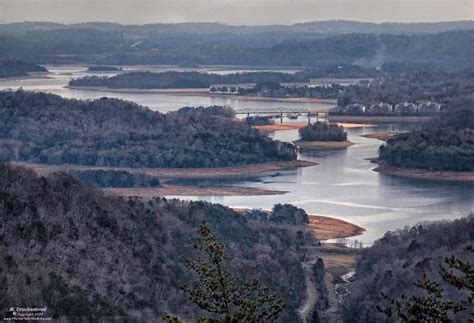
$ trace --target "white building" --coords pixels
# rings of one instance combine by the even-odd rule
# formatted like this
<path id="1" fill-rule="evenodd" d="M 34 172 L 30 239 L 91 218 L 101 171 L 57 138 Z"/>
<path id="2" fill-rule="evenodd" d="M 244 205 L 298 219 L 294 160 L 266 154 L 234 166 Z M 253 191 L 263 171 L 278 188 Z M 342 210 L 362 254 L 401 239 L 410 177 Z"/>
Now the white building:
<path id="1" fill-rule="evenodd" d="M 366 106 L 358 103 L 353 103 L 355 104 L 351 104 L 345 107 L 344 111 L 350 113 L 359 114 L 357 113 L 362 113 L 366 112 Z"/>
<path id="2" fill-rule="evenodd" d="M 423 113 L 435 113 L 440 112 L 441 108 L 441 104 L 437 103 L 438 102 L 426 101 L 428 102 L 423 102 L 418 105 L 418 112 Z"/>
<path id="3" fill-rule="evenodd" d="M 413 103 L 403 102 L 405 103 L 400 103 L 396 105 L 395 104 L 394 112 L 402 114 L 416 113 L 418 106 Z"/>
<path id="4" fill-rule="evenodd" d="M 392 113 L 393 111 L 393 106 L 390 104 L 382 102 L 380 102 L 376 104 L 372 104 L 369 108 L 368 112 L 370 113 L 379 114 L 377 113 L 385 114 Z"/>

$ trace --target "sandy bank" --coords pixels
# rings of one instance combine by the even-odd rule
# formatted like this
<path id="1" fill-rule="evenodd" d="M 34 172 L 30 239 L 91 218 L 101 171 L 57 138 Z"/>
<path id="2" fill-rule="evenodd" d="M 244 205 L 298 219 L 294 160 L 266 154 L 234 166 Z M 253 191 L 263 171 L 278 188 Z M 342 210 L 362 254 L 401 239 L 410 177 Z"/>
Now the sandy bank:
<path id="1" fill-rule="evenodd" d="M 442 182 L 455 182 L 474 183 L 474 171 L 459 172 L 451 171 L 433 171 L 422 169 L 406 168 L 396 167 L 384 164 L 380 164 L 380 165 L 372 170 L 387 175 L 399 177 L 418 179 Z"/>
<path id="2" fill-rule="evenodd" d="M 317 239 L 322 240 L 326 240 L 340 238 L 344 238 L 353 237 L 361 234 L 366 231 L 364 228 L 340 219 L 325 216 L 315 215 L 310 215 L 310 224 L 309 224 Z"/>
<path id="3" fill-rule="evenodd" d="M 272 125 L 252 126 L 256 129 L 264 133 L 268 133 L 276 131 L 291 130 L 298 130 L 307 126 L 307 124 L 270 124 Z M 372 127 L 376 127 L 376 125 L 361 123 L 351 123 L 339 122 L 336 124 L 345 128 L 353 128 Z"/>
<path id="4" fill-rule="evenodd" d="M 288 191 L 271 190 L 248 187 L 224 186 L 226 187 L 209 187 L 187 186 L 162 184 L 158 187 L 115 188 L 110 188 L 105 190 L 123 196 L 135 196 L 149 198 L 153 197 L 174 196 L 248 196 L 271 195 L 278 195 L 288 193 Z"/>
<path id="5" fill-rule="evenodd" d="M 326 216 L 316 215 L 309 215 L 310 224 L 308 225 L 315 236 L 319 240 L 327 240 L 339 238 L 346 238 L 356 236 L 361 234 L 367 231 L 361 227 L 343 220 Z M 244 208 L 232 208 L 237 212 L 243 214 L 247 213 L 250 209 Z M 267 213 L 271 213 L 271 210 L 261 210 Z M 298 225 L 293 225 L 296 227 L 301 227 Z"/>
<path id="6" fill-rule="evenodd" d="M 367 138 L 376 139 L 380 140 L 385 141 L 399 134 L 404 133 L 402 132 L 394 132 L 389 131 L 385 132 L 378 132 L 369 134 L 361 135 L 359 136 Z"/>
<path id="7" fill-rule="evenodd" d="M 424 122 L 432 120 L 432 117 L 428 116 L 357 116 L 335 115 L 330 115 L 328 119 L 332 122 L 375 122 L 379 123 L 396 122 Z"/>
<path id="8" fill-rule="evenodd" d="M 227 178 L 253 176 L 268 172 L 275 172 L 302 167 L 307 167 L 317 165 L 316 163 L 302 160 L 295 160 L 291 161 L 279 161 L 232 167 L 204 168 L 140 168 L 118 167 L 103 167 L 75 165 L 51 165 L 17 162 L 11 162 L 14 164 L 32 168 L 37 172 L 44 175 L 54 172 L 77 170 L 124 170 L 136 174 L 143 174 L 151 176 L 155 176 L 161 179 L 171 179 L 214 178 Z"/>
<path id="9" fill-rule="evenodd" d="M 346 148 L 354 144 L 348 140 L 344 141 L 309 141 L 297 140 L 297 141 L 292 142 L 303 150 L 312 150 L 333 149 L 341 149 Z"/>
<path id="10" fill-rule="evenodd" d="M 345 128 L 356 128 L 373 127 L 377 127 L 377 125 L 362 123 L 355 123 L 341 122 L 337 122 L 336 124 Z"/>
<path id="11" fill-rule="evenodd" d="M 257 129 L 262 132 L 267 133 L 276 131 L 289 130 L 297 130 L 305 127 L 308 124 L 273 124 L 271 125 L 254 126 L 255 129 Z"/>

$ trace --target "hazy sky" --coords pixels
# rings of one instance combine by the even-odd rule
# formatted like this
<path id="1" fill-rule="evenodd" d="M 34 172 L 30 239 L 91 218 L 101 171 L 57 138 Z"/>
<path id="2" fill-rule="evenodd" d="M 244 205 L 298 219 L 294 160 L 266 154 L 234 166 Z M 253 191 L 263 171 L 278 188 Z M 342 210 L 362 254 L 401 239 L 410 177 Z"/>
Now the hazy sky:
<path id="1" fill-rule="evenodd" d="M 193 22 L 221 22 L 232 24 L 260 25 L 265 24 L 288 24 L 316 20 L 323 20 L 342 19 L 377 22 L 390 21 L 408 22 L 429 21 L 474 20 L 474 0 L 0 0 L 0 22 L 37 21 L 50 21 L 68 23 L 95 21 L 109 21 L 127 24 Z"/>

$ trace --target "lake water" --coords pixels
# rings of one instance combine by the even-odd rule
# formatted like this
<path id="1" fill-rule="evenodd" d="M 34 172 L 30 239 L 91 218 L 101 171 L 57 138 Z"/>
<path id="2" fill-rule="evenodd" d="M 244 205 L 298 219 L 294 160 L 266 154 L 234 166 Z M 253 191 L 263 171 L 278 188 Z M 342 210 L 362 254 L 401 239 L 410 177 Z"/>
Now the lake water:
<path id="1" fill-rule="evenodd" d="M 241 207 L 270 209 L 275 203 L 290 203 L 305 209 L 307 213 L 331 216 L 357 224 L 367 229 L 365 234 L 355 238 L 367 244 L 382 236 L 385 232 L 424 221 L 458 218 L 467 215 L 474 210 L 474 185 L 447 184 L 390 177 L 371 170 L 376 166 L 365 159 L 377 156 L 377 149 L 383 143 L 377 140 L 360 137 L 359 135 L 382 131 L 400 131 L 409 130 L 414 126 L 407 124 L 386 124 L 373 127 L 348 129 L 349 140 L 356 144 L 344 150 L 322 152 L 311 155 L 301 155 L 302 159 L 316 162 L 320 165 L 261 176 L 258 181 L 250 180 L 237 183 L 235 185 L 291 191 L 283 195 L 248 197 L 233 196 L 229 197 L 186 197 L 190 199 L 203 199 L 233 207 Z M 0 81 L 0 89 L 23 87 L 26 90 L 51 92 L 68 98 L 91 99 L 107 96 L 130 100 L 162 112 L 174 110 L 187 105 L 192 106 L 229 105 L 235 108 L 262 107 L 316 108 L 325 107 L 320 104 L 283 103 L 276 101 L 244 101 L 231 98 L 213 98 L 202 96 L 185 96 L 157 93 L 119 93 L 115 92 L 75 90 L 64 88 L 70 78 L 84 76 L 86 67 L 74 67 L 48 66 L 51 78 L 43 79 L 28 79 Z M 298 135 L 296 130 L 275 132 L 274 138 L 287 141 L 297 140 Z M 235 72 L 240 70 L 213 68 L 213 72 L 226 73 Z M 167 68 L 155 67 L 157 71 Z M 299 122 L 305 122 L 303 117 Z"/>
<path id="2" fill-rule="evenodd" d="M 37 78 L 10 80 L 0 80 L 0 90 L 10 89 L 16 89 L 21 87 L 25 90 L 42 91 L 59 95 L 67 98 L 82 99 L 97 99 L 103 97 L 114 97 L 135 102 L 148 107 L 155 111 L 166 112 L 176 110 L 184 106 L 198 106 L 227 105 L 237 108 L 272 108 L 284 106 L 291 108 L 306 108 L 310 109 L 331 107 L 333 105 L 328 105 L 316 103 L 283 103 L 279 101 L 253 101 L 237 99 L 230 96 L 222 97 L 216 97 L 192 95 L 183 95 L 160 93 L 98 91 L 82 90 L 65 88 L 71 78 L 77 78 L 89 75 L 106 76 L 114 75 L 116 73 L 90 73 L 86 72 L 87 66 L 45 66 L 50 72 L 47 78 Z M 251 70 L 241 70 L 225 68 L 201 68 L 201 69 L 158 67 L 140 66 L 133 69 L 157 71 L 180 70 L 207 71 L 219 74 L 226 74 L 247 71 Z M 283 72 L 296 72 L 293 70 L 277 70 Z M 123 70 L 131 70 L 131 67 L 127 67 Z"/>

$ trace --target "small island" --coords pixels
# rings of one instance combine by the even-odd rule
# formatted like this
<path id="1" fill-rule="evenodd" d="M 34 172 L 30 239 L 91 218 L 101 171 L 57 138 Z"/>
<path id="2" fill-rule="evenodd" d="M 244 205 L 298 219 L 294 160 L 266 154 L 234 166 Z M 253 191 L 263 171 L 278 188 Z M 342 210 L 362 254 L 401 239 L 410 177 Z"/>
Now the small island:
<path id="1" fill-rule="evenodd" d="M 7 59 L 0 59 L 0 78 L 22 77 L 30 75 L 32 73 L 47 73 L 48 71 L 47 69 L 39 65 L 24 61 L 19 60 Z"/>
<path id="2" fill-rule="evenodd" d="M 333 123 L 317 122 L 300 129 L 299 132 L 301 139 L 293 142 L 303 150 L 336 149 L 346 148 L 352 145 L 353 143 L 347 140 L 347 133 L 342 126 Z"/>
<path id="3" fill-rule="evenodd" d="M 89 72 L 117 72 L 122 71 L 122 69 L 121 67 L 117 67 L 104 65 L 96 65 L 92 66 L 89 66 L 87 70 Z"/>

